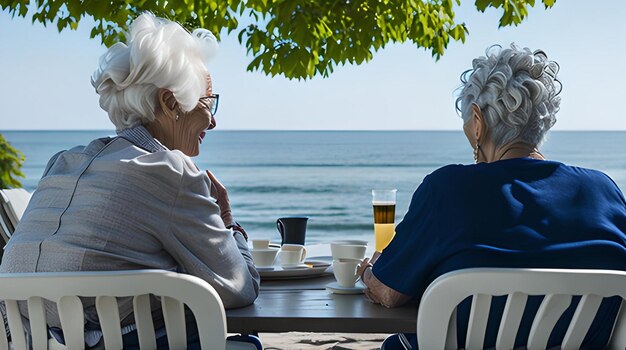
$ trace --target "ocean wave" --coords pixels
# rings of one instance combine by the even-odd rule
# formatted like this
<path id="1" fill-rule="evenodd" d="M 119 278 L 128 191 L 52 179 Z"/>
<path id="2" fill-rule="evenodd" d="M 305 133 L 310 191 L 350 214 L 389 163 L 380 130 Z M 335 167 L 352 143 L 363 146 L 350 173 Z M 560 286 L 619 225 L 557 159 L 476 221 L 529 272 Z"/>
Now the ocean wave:
<path id="1" fill-rule="evenodd" d="M 381 167 L 388 168 L 435 168 L 444 165 L 442 162 L 434 163 L 366 163 L 347 163 L 341 162 L 343 163 L 215 163 L 211 164 L 211 167 L 220 167 L 229 168 L 233 167 L 252 168 L 260 168 L 264 167 L 271 168 L 318 168 L 316 167 L 325 168 L 377 168 Z M 201 168 L 209 166 L 201 163 L 199 165 Z"/>
<path id="2" fill-rule="evenodd" d="M 338 223 L 335 222 L 331 223 L 311 223 L 308 227 L 308 229 L 313 230 L 317 230 L 327 232 L 339 231 L 360 230 L 373 230 L 373 223 Z"/>
<path id="3" fill-rule="evenodd" d="M 277 194 L 290 193 L 311 193 L 315 194 L 326 193 L 336 193 L 338 189 L 331 186 L 319 187 L 311 187 L 307 188 L 299 186 L 277 186 L 268 185 L 264 186 L 230 186 L 229 189 L 232 193 L 238 192 L 247 193 L 273 193 Z"/>
<path id="4" fill-rule="evenodd" d="M 316 232 L 323 232 L 334 233 L 344 231 L 372 231 L 373 235 L 373 223 L 341 223 L 336 222 L 320 223 L 311 222 L 307 227 L 307 231 Z M 276 225 L 273 221 L 269 223 L 265 222 L 246 222 L 242 220 L 241 223 L 246 229 L 251 231 L 258 230 L 276 230 Z"/>

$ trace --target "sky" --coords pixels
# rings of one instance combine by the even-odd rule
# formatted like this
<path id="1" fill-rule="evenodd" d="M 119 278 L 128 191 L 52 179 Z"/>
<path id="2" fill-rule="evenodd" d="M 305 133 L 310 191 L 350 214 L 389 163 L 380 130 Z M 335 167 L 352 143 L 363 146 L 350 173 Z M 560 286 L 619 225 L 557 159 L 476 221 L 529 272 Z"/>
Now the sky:
<path id="1" fill-rule="evenodd" d="M 469 33 L 465 43 L 451 43 L 443 57 L 437 62 L 427 51 L 408 44 L 390 45 L 375 54 L 373 60 L 358 66 L 351 65 L 338 67 L 330 78 L 317 77 L 307 81 L 289 80 L 280 76 L 268 77 L 259 72 L 247 72 L 246 67 L 251 58 L 236 40 L 237 30 L 229 35 L 223 34 L 219 53 L 210 65 L 215 92 L 220 94 L 219 111 L 215 117 L 221 130 L 460 130 L 463 125 L 454 108 L 454 91 L 460 84 L 459 75 L 471 66 L 472 59 L 482 55 L 487 47 L 494 44 L 508 45 L 513 42 L 532 50 L 541 48 L 562 67 L 559 76 L 563 84 L 561 109 L 553 130 L 626 130 L 626 117 L 623 113 L 624 83 L 626 76 L 626 39 L 623 35 L 622 23 L 626 15 L 626 1 L 594 2 L 583 0 L 559 0 L 552 9 L 546 10 L 539 0 L 521 26 L 498 29 L 499 10 L 489 9 L 484 13 L 477 12 L 472 1 L 465 0 L 456 10 L 457 21 L 466 23 Z M 0 20 L 0 130 L 33 130 L 114 129 L 106 114 L 98 105 L 98 97 L 88 80 L 106 49 L 97 39 L 89 39 L 89 20 L 82 20 L 77 31 L 58 32 L 55 25 L 31 24 L 30 18 L 11 17 L 6 11 L 1 11 Z"/>

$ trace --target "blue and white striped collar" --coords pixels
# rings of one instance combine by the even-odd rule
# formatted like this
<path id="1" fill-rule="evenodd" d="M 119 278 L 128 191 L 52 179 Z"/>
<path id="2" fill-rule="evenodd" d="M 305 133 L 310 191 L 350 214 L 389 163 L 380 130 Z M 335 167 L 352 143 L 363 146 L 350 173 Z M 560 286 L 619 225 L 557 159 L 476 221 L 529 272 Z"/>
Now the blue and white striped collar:
<path id="1" fill-rule="evenodd" d="M 168 149 L 150 134 L 148 130 L 142 125 L 140 125 L 135 127 L 123 130 L 117 133 L 117 135 L 127 140 L 135 145 L 152 153 L 159 151 L 164 151 Z"/>

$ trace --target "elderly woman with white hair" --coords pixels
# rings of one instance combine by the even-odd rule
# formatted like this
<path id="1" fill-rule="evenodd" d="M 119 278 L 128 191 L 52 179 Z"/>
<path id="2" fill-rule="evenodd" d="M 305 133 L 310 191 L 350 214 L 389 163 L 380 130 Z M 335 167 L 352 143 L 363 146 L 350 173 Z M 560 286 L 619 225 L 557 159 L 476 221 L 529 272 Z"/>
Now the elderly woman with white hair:
<path id="1" fill-rule="evenodd" d="M 213 93 L 206 62 L 217 48 L 217 40 L 208 30 L 198 29 L 190 33 L 178 24 L 149 14 L 141 14 L 131 25 L 126 44 L 117 42 L 101 57 L 99 69 L 93 74 L 92 83 L 100 97 L 100 104 L 116 127 L 117 137 L 96 139 L 89 144 L 58 153 L 49 162 L 18 227 L 5 249 L 0 272 L 5 273 L 25 272 L 163 269 L 187 273 L 204 279 L 216 289 L 227 309 L 252 304 L 259 292 L 259 277 L 247 247 L 247 234 L 233 219 L 226 189 L 207 171 L 200 171 L 190 157 L 196 156 L 207 130 L 214 129 L 219 96 Z M 87 324 L 86 329 L 95 329 L 87 339 L 90 346 L 99 341 L 98 323 L 93 300 L 84 300 Z M 125 341 L 136 341 L 131 300 L 120 308 Z M 49 326 L 60 326 L 56 308 L 48 307 Z M 159 339 L 160 346 L 168 347 L 164 337 Z M 163 325 L 156 313 L 155 326 Z M 125 342 L 125 349 L 133 346 Z"/>
<path id="2" fill-rule="evenodd" d="M 475 165 L 451 165 L 441 168 L 426 176 L 414 194 L 409 209 L 401 223 L 397 225 L 395 238 L 374 262 L 365 259 L 359 270 L 367 289 L 366 294 L 372 301 L 391 307 L 418 301 L 427 286 L 440 275 L 455 270 L 474 267 L 551 268 L 582 268 L 626 270 L 626 202 L 620 190 L 608 176 L 598 171 L 571 166 L 547 159 L 538 149 L 556 120 L 555 115 L 559 109 L 561 85 L 557 77 L 559 66 L 539 50 L 534 52 L 512 45 L 511 48 L 490 47 L 484 56 L 473 60 L 473 68 L 463 74 L 457 105 L 464 123 L 463 130 L 473 150 Z M 608 298 L 603 301 L 596 318 L 583 344 L 586 349 L 604 348 L 622 299 Z M 531 297 L 517 335 L 516 347 L 525 347 L 532 321 L 541 301 L 536 297 Z M 382 349 L 417 349 L 416 335 L 401 334 L 387 338 Z M 470 303 L 466 301 L 459 306 L 457 322 L 458 348 L 464 348 Z M 489 319 L 484 348 L 495 347 L 499 321 Z M 549 341 L 548 348 L 560 344 L 566 331 L 565 323 L 559 322 Z M 505 299 L 494 298 L 491 316 L 501 314 Z M 577 304 L 577 299 L 567 310 L 563 319 L 571 318 Z"/>

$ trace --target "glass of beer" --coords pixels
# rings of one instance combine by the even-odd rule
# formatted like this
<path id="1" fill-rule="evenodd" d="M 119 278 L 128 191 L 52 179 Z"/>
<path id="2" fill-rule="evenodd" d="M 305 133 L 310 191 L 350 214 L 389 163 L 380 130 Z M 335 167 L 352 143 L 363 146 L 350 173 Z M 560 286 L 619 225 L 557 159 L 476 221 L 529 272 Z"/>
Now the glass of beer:
<path id="1" fill-rule="evenodd" d="M 374 216 L 375 250 L 380 253 L 386 248 L 393 238 L 395 234 L 395 227 L 394 225 L 395 217 L 396 197 L 397 189 L 389 189 L 387 190 L 372 190 L 372 200 Z"/>

